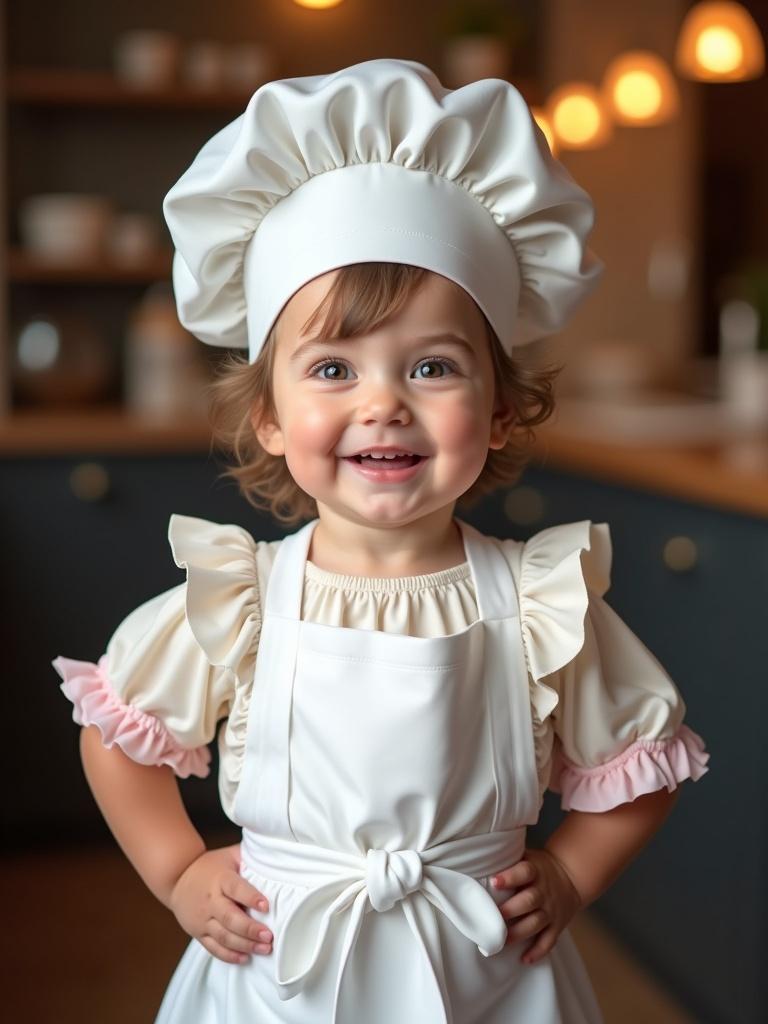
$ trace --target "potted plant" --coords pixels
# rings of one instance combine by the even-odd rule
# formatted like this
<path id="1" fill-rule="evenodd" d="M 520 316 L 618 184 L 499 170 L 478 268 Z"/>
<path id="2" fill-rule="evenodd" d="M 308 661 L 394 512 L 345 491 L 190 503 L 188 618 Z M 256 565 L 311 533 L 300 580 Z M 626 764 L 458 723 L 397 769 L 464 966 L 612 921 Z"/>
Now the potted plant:
<path id="1" fill-rule="evenodd" d="M 455 88 L 483 78 L 509 78 L 512 53 L 523 35 L 525 27 L 523 19 L 511 9 L 510 0 L 459 0 L 448 7 L 441 21 L 442 35 L 444 39 L 443 54 L 443 76 L 448 87 Z"/>

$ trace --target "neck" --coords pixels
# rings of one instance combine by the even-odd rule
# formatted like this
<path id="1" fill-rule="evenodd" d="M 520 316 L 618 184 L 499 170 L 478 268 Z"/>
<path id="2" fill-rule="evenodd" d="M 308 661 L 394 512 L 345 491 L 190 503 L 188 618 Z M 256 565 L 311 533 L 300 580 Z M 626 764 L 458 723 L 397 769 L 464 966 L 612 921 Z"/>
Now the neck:
<path id="1" fill-rule="evenodd" d="M 318 502 L 319 521 L 313 533 L 308 558 L 321 569 L 348 575 L 391 577 L 421 574 L 439 571 L 461 563 L 466 559 L 461 531 L 453 516 L 453 504 L 407 523 L 380 524 L 347 519 Z"/>

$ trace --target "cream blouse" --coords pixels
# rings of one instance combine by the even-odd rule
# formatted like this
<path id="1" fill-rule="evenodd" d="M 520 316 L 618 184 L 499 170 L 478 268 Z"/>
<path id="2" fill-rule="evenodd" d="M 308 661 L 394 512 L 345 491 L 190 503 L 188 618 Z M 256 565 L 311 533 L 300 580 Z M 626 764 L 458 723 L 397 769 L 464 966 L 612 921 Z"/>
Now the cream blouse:
<path id="1" fill-rule="evenodd" d="M 704 741 L 683 723 L 686 707 L 678 690 L 658 661 L 602 598 L 609 585 L 611 550 L 608 526 L 585 520 L 543 530 L 527 541 L 499 540 L 517 585 L 528 678 L 540 795 L 547 786 L 560 794 L 563 808 L 600 811 L 689 777 L 697 779 L 707 771 Z M 280 541 L 256 541 L 242 528 L 174 514 L 170 521 L 169 538 L 177 565 L 186 569 L 187 581 L 156 596 L 132 611 L 116 629 L 98 665 L 59 657 L 53 663 L 63 680 L 62 690 L 73 701 L 75 722 L 99 725 L 105 745 L 117 743 L 135 760 L 149 764 L 170 764 L 179 776 L 208 774 L 208 745 L 217 733 L 220 757 L 219 788 L 224 811 L 231 817 L 244 754 L 246 726 L 261 622 L 261 600 Z M 319 623 L 431 637 L 460 631 L 478 618 L 474 585 L 468 562 L 433 573 L 393 578 L 357 577 L 326 571 L 307 561 L 301 618 Z"/>

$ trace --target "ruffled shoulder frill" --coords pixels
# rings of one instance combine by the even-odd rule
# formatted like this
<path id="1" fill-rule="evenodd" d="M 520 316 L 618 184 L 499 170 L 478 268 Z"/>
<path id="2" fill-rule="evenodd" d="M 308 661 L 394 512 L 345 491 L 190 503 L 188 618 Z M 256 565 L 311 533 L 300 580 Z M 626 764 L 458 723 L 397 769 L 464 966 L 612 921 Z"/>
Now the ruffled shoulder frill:
<path id="1" fill-rule="evenodd" d="M 522 636 L 527 665 L 534 684 L 531 695 L 537 717 L 541 723 L 554 711 L 559 701 L 558 692 L 542 680 L 569 663 L 583 647 L 585 634 L 584 624 L 589 604 L 589 590 L 602 597 L 609 588 L 612 548 L 608 524 L 584 520 L 544 529 L 525 542 L 505 542 L 517 545 L 517 577 Z"/>
<path id="2" fill-rule="evenodd" d="M 258 567 L 258 544 L 246 530 L 234 524 L 219 524 L 198 518 L 175 514 L 170 518 L 168 536 L 176 565 L 186 570 L 186 614 L 189 627 L 211 665 L 225 667 L 233 672 L 236 682 L 220 748 L 228 752 L 229 770 L 219 776 L 220 795 L 225 809 L 230 814 L 242 772 L 255 662 L 261 628 L 262 614 Z"/>
<path id="3" fill-rule="evenodd" d="M 261 610 L 256 562 L 257 543 L 247 531 L 235 524 L 220 524 L 194 517 L 175 514 L 169 519 L 168 538 L 176 565 L 187 572 L 186 615 L 192 633 L 211 664 L 229 669 L 239 677 L 255 657 L 261 622 Z"/>

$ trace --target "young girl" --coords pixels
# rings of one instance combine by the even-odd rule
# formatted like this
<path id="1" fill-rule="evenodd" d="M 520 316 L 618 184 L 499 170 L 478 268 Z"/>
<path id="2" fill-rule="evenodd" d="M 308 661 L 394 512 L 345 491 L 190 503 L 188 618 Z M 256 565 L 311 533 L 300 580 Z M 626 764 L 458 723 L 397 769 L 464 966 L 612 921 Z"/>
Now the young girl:
<path id="1" fill-rule="evenodd" d="M 483 536 L 454 510 L 519 477 L 531 428 L 551 414 L 553 371 L 527 371 L 512 358 L 515 347 L 557 329 L 598 277 L 599 263 L 585 245 L 593 221 L 590 199 L 551 156 L 519 93 L 502 80 L 486 80 L 449 92 L 422 63 L 375 59 L 327 76 L 270 82 L 257 91 L 243 115 L 208 141 L 166 198 L 164 209 L 175 244 L 174 282 L 181 321 L 206 343 L 249 348 L 249 361 L 229 361 L 213 389 L 219 436 L 237 455 L 236 475 L 245 498 L 289 524 L 309 520 L 279 542 L 259 542 L 241 528 L 174 514 L 168 539 L 187 581 L 137 607 L 119 626 L 98 665 L 59 658 L 54 662 L 81 726 L 85 773 L 111 829 L 145 882 L 192 938 L 164 997 L 157 1024 L 513 1024 L 598 1024 L 601 1014 L 567 927 L 574 914 L 604 891 L 659 827 L 674 801 L 678 782 L 707 772 L 704 742 L 683 721 L 686 705 L 665 670 L 605 602 L 612 552 L 607 524 L 581 521 L 543 530 L 526 542 Z M 184 811 L 174 778 L 208 773 L 208 745 L 222 720 L 220 790 L 224 811 L 243 829 L 240 846 L 208 851 Z M 549 784 L 570 813 L 541 850 L 524 845 Z"/>

